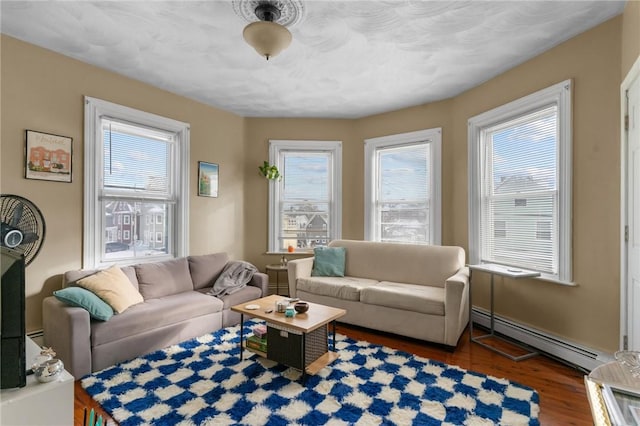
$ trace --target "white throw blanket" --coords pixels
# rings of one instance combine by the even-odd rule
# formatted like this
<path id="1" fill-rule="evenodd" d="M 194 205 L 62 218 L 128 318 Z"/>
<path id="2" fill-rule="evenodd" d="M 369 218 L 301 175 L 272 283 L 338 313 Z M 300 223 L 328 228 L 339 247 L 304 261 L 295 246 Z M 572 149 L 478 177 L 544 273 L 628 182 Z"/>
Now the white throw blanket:
<path id="1" fill-rule="evenodd" d="M 243 288 L 252 278 L 257 269 L 255 266 L 247 262 L 241 261 L 232 261 L 227 263 L 227 264 L 209 292 L 207 294 L 215 296 L 222 296 L 231 294 Z"/>

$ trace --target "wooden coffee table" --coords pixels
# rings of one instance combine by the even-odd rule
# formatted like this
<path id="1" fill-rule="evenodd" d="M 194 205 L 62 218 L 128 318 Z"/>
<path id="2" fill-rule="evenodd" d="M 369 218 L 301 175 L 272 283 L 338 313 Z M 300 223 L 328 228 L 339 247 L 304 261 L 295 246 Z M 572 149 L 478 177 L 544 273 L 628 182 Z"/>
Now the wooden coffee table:
<path id="1" fill-rule="evenodd" d="M 231 311 L 241 313 L 240 330 L 240 360 L 243 360 L 243 348 L 266 358 L 302 371 L 302 381 L 306 380 L 306 374 L 315 374 L 339 357 L 335 349 L 335 321 L 346 314 L 346 310 L 313 303 L 309 303 L 309 310 L 305 313 L 297 314 L 293 317 L 286 317 L 284 313 L 277 312 L 275 308 L 276 301 L 289 299 L 278 295 L 272 295 L 231 307 Z M 246 347 L 244 339 L 244 315 L 265 320 L 268 328 L 267 353 Z M 328 324 L 332 325 L 333 340 L 332 351 L 328 347 Z M 258 305 L 259 309 L 246 309 L 250 305 Z"/>

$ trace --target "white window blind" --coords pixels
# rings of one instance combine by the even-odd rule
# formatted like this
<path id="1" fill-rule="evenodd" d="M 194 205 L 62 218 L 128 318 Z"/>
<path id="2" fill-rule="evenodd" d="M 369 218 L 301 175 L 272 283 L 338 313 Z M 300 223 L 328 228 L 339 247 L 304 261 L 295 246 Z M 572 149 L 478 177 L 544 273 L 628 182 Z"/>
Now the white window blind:
<path id="1" fill-rule="evenodd" d="M 172 201 L 175 195 L 171 179 L 170 180 L 172 158 L 174 151 L 174 134 L 123 123 L 106 118 L 102 118 L 102 124 L 104 153 L 103 162 L 104 166 L 103 173 L 104 182 L 102 190 L 104 196 L 115 195 L 127 195 L 131 197 L 142 199 L 154 198 Z"/>
<path id="2" fill-rule="evenodd" d="M 365 239 L 373 241 L 420 244 L 440 244 L 440 151 L 441 129 L 432 129 L 365 140 Z"/>
<path id="3" fill-rule="evenodd" d="M 339 238 L 341 233 L 341 175 L 340 171 L 341 159 L 341 142 L 319 141 L 270 141 L 270 162 L 277 166 L 282 176 L 281 180 L 270 182 L 270 209 L 269 252 L 286 252 L 290 245 L 297 251 L 311 250 L 317 246 L 325 246 L 333 239 Z"/>
<path id="4" fill-rule="evenodd" d="M 483 244 L 481 262 L 508 264 L 551 274 L 557 274 L 558 227 L 557 142 L 557 107 L 553 105 L 522 117 L 484 129 L 482 139 L 484 155 L 482 173 L 482 207 L 480 227 Z M 551 238 L 547 239 L 538 238 L 540 221 L 549 222 Z"/>

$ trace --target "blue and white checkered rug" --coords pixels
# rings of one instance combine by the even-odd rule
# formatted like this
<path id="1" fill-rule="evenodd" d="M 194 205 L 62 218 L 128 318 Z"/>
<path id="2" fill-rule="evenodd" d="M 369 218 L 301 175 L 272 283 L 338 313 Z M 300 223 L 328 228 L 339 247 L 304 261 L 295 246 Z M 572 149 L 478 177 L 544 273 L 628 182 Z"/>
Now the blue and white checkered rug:
<path id="1" fill-rule="evenodd" d="M 336 338 L 336 348 L 340 358 L 314 376 L 308 376 L 305 385 L 299 384 L 300 372 L 277 364 L 245 351 L 245 359 L 239 363 L 238 352 L 239 327 L 235 326 L 179 344 L 86 376 L 81 381 L 82 386 L 121 426 L 140 425 L 212 425 L 235 424 L 258 425 L 320 424 L 343 425 L 349 424 L 364 425 L 392 424 L 405 425 L 538 425 L 539 397 L 535 390 L 504 379 L 496 378 L 377 345 L 353 340 L 338 334 Z M 244 324 L 248 332 L 253 323 L 249 322 Z"/>

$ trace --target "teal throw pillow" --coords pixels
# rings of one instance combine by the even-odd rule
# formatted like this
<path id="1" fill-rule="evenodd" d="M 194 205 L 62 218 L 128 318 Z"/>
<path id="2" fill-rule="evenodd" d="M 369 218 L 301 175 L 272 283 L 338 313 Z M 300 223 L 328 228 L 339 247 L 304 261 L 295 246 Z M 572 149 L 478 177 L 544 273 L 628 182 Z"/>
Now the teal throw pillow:
<path id="1" fill-rule="evenodd" d="M 54 296 L 59 300 L 72 306 L 83 308 L 88 311 L 90 316 L 95 319 L 103 321 L 107 321 L 113 316 L 114 312 L 110 305 L 90 291 L 80 287 L 68 287 L 58 291 L 54 291 Z"/>
<path id="2" fill-rule="evenodd" d="M 311 276 L 332 276 L 343 277 L 345 269 L 346 248 L 342 247 L 318 247 L 314 249 L 314 255 L 315 257 Z"/>

